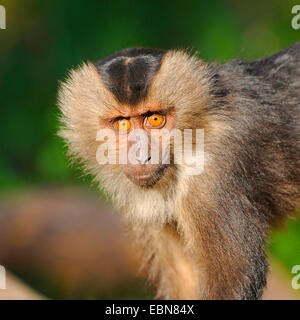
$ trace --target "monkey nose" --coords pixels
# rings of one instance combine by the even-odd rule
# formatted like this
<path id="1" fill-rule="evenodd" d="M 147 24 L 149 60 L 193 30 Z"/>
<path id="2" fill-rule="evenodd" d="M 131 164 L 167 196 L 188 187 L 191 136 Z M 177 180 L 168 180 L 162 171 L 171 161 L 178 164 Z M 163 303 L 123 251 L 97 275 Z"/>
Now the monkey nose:
<path id="1" fill-rule="evenodd" d="M 151 160 L 151 156 L 147 158 L 142 159 L 144 158 L 139 158 L 137 159 L 140 164 L 146 164 Z"/>
<path id="2" fill-rule="evenodd" d="M 138 152 L 138 153 L 135 157 L 139 164 L 146 164 L 149 160 L 150 162 L 151 156 L 149 156 L 149 152 L 148 148 L 146 151 L 144 148 L 141 148 Z"/>

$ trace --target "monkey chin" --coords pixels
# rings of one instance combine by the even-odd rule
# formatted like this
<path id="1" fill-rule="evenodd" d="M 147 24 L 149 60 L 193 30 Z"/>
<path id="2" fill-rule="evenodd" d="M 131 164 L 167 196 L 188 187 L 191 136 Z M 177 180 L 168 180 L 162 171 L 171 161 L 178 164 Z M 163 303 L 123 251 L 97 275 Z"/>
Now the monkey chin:
<path id="1" fill-rule="evenodd" d="M 160 165 L 155 171 L 150 173 L 151 174 L 139 175 L 135 175 L 126 173 L 126 175 L 129 179 L 131 181 L 135 184 L 141 187 L 145 187 L 145 188 L 149 187 L 153 187 L 163 176 L 167 167 L 167 165 Z"/>

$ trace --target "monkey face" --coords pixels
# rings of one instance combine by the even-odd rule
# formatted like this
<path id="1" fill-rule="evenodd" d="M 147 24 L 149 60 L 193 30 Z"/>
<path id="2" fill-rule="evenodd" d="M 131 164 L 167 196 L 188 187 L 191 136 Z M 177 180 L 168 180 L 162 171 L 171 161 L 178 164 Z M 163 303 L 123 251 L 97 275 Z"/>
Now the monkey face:
<path id="1" fill-rule="evenodd" d="M 151 186 L 160 180 L 169 164 L 169 153 L 170 149 L 168 144 L 163 143 L 174 126 L 175 114 L 174 108 L 165 108 L 158 106 L 141 106 L 133 108 L 123 108 L 121 113 L 115 110 L 115 112 L 99 117 L 99 123 L 101 128 L 109 129 L 114 132 L 116 143 L 112 147 L 116 149 L 115 152 L 118 156 L 118 164 L 126 176 L 134 183 L 140 186 Z M 120 153 L 122 153 L 122 161 L 120 161 Z"/>
<path id="2" fill-rule="evenodd" d="M 121 51 L 96 63 L 86 63 L 71 72 L 68 78 L 61 85 L 58 99 L 61 115 L 61 124 L 60 135 L 67 142 L 69 154 L 83 165 L 85 172 L 93 175 L 96 182 L 108 192 L 121 213 L 125 215 L 130 215 L 133 220 L 139 219 L 145 223 L 154 222 L 162 223 L 173 218 L 174 202 L 177 192 L 182 192 L 187 179 L 188 162 L 180 163 L 173 161 L 177 155 L 174 136 L 170 139 L 170 143 L 164 144 L 163 140 L 168 142 L 169 133 L 175 130 L 182 134 L 185 129 L 202 129 L 206 123 L 214 123 L 207 119 L 206 110 L 213 104 L 210 93 L 213 89 L 211 71 L 202 61 L 181 51 L 166 51 L 134 48 Z M 107 130 L 111 139 L 99 137 L 98 132 Z M 152 155 L 153 147 L 160 150 L 159 156 L 154 160 Z"/>
<path id="3" fill-rule="evenodd" d="M 162 143 L 172 130 L 194 129 L 199 127 L 203 106 L 209 105 L 210 98 L 209 93 L 211 88 L 207 68 L 201 61 L 180 51 L 166 51 L 150 49 L 134 48 L 121 51 L 94 64 L 89 63 L 71 72 L 70 77 L 62 84 L 59 96 L 59 105 L 62 112 L 62 129 L 59 134 L 68 142 L 69 149 L 74 157 L 84 161 L 87 169 L 101 179 L 114 190 L 118 187 L 123 190 L 128 184 L 128 179 L 139 187 L 155 187 L 159 184 L 168 185 L 170 179 L 174 179 L 178 167 L 172 163 L 174 154 L 171 143 L 166 144 Z M 97 152 L 104 142 L 97 139 L 99 130 L 111 130 L 113 137 L 112 142 L 108 142 L 108 153 L 117 157 L 116 161 L 104 163 L 97 156 Z M 159 149 L 159 155 L 154 160 L 152 154 L 153 148 Z M 127 177 L 125 181 L 121 176 Z"/>

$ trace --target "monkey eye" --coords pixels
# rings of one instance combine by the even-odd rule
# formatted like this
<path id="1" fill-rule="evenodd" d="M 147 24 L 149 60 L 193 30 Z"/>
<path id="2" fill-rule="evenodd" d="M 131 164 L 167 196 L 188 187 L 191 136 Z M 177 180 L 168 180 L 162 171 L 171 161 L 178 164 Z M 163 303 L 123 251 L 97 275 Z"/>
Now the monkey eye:
<path id="1" fill-rule="evenodd" d="M 149 128 L 160 128 L 164 126 L 165 122 L 165 116 L 161 114 L 155 113 L 145 118 L 145 126 Z"/>
<path id="2" fill-rule="evenodd" d="M 115 121 L 113 125 L 116 130 L 120 132 L 126 132 L 130 130 L 131 124 L 129 120 L 124 118 L 120 119 L 116 121 Z"/>

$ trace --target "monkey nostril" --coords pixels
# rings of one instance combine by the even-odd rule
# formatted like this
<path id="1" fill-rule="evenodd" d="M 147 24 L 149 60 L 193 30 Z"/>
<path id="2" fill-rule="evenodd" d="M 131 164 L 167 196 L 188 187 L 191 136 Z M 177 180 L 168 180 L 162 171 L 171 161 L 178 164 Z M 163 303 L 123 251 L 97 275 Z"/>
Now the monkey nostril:
<path id="1" fill-rule="evenodd" d="M 144 163 L 145 164 L 151 160 L 151 156 L 147 159 L 146 160 Z"/>
<path id="2" fill-rule="evenodd" d="M 151 156 L 147 158 L 143 158 L 145 159 L 138 157 L 136 158 L 138 162 L 142 165 L 144 165 L 148 163 L 150 161 L 151 157 Z"/>

